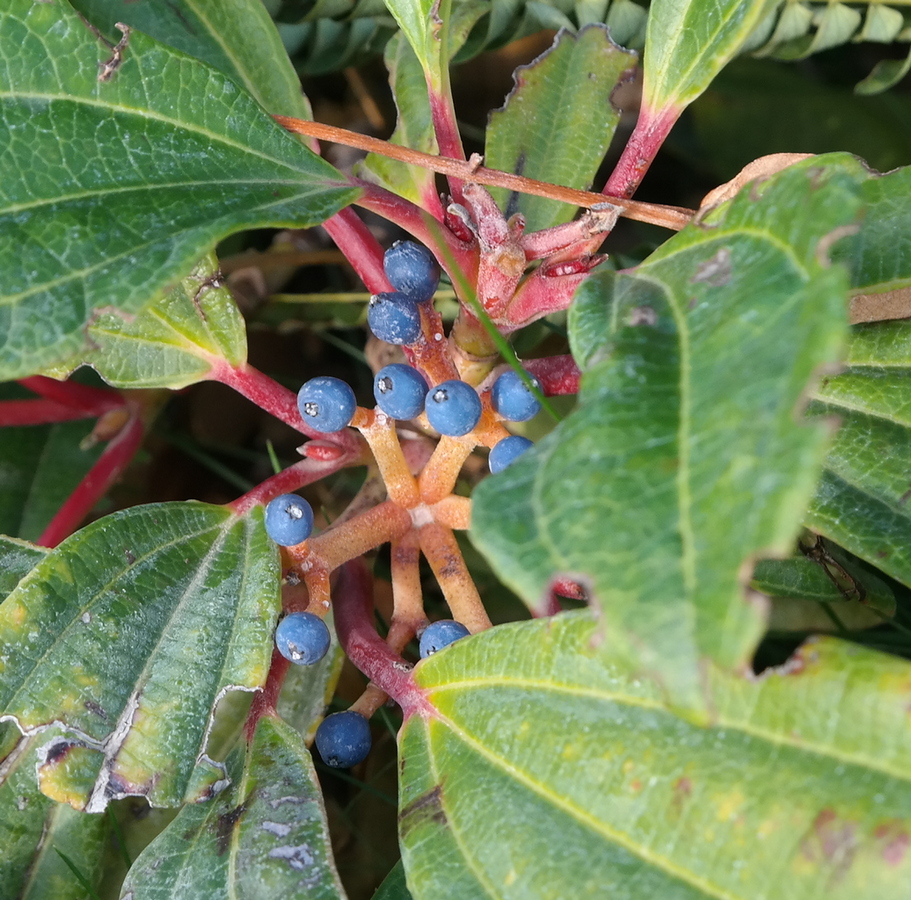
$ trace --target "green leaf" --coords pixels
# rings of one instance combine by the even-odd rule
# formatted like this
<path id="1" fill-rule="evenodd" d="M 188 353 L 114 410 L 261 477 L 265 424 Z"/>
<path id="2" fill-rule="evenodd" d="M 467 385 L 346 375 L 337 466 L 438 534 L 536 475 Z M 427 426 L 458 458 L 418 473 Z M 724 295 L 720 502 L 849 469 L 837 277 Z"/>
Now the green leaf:
<path id="1" fill-rule="evenodd" d="M 389 141 L 396 144 L 432 154 L 439 152 L 433 127 L 427 84 L 420 62 L 403 34 L 399 33 L 387 43 L 384 59 L 397 109 L 397 125 Z M 428 207 L 428 198 L 436 195 L 435 175 L 431 172 L 371 152 L 363 162 L 359 174 L 410 200 L 423 208 Z M 448 26 L 448 49 L 449 59 L 461 48 L 471 28 L 487 10 L 485 3 L 464 1 L 457 4 Z"/>
<path id="2" fill-rule="evenodd" d="M 38 539 L 62 504 L 79 484 L 103 451 L 104 445 L 99 443 L 83 448 L 83 441 L 90 437 L 94 425 L 92 421 L 79 420 L 43 426 L 12 427 L 0 429 L 0 532 L 30 540 Z"/>
<path id="3" fill-rule="evenodd" d="M 823 7 L 812 17 L 811 21 L 816 30 L 790 42 L 774 51 L 775 58 L 790 60 L 802 59 L 810 55 L 841 44 L 849 40 L 860 27 L 862 19 L 861 13 L 857 10 L 840 3 L 832 2 Z"/>
<path id="4" fill-rule="evenodd" d="M 83 900 L 87 895 L 59 854 L 71 860 L 90 884 L 98 885 L 101 876 L 108 822 L 101 816 L 90 816 L 77 812 L 67 805 L 52 802 L 41 794 L 36 785 L 35 768 L 39 760 L 40 737 L 21 740 L 12 752 L 0 760 L 0 848 L 0 900 Z"/>
<path id="5" fill-rule="evenodd" d="M 396 129 L 390 138 L 391 143 L 434 154 L 439 152 L 433 128 L 425 78 L 418 59 L 402 33 L 398 33 L 387 44 L 384 59 L 398 112 Z M 425 197 L 436 190 L 434 174 L 428 170 L 406 165 L 378 154 L 368 154 L 360 166 L 359 175 L 385 187 L 421 206 L 425 205 Z"/>
<path id="6" fill-rule="evenodd" d="M 451 11 L 451 0 L 385 0 L 386 5 L 417 57 L 428 83 L 433 91 L 440 92 L 448 82 L 449 38 L 447 26 Z"/>
<path id="7" fill-rule="evenodd" d="M 544 440 L 501 474 L 485 480 L 473 494 L 472 536 L 501 576 L 533 608 L 543 599 L 551 577 L 563 572 L 588 584 L 605 621 L 605 646 L 659 679 L 675 703 L 695 710 L 703 704 L 700 670 L 706 658 L 729 670 L 745 666 L 763 628 L 763 611 L 748 602 L 743 566 L 754 555 L 785 555 L 790 549 L 825 452 L 826 429 L 800 426 L 793 415 L 814 369 L 835 360 L 845 332 L 845 272 L 820 262 L 819 245 L 856 216 L 858 167 L 843 155 L 786 170 L 753 191 L 743 192 L 709 218 L 680 232 L 632 273 L 598 273 L 584 283 L 570 312 L 571 341 L 584 372 L 579 407 Z"/>
<path id="8" fill-rule="evenodd" d="M 802 556 L 779 560 L 761 560 L 756 563 L 750 585 L 752 589 L 771 597 L 792 600 L 811 600 L 824 603 L 861 603 L 885 616 L 894 616 L 896 608 L 895 595 L 885 582 L 871 573 L 850 565 L 843 554 L 833 547 L 825 547 L 828 560 L 819 560 Z"/>
<path id="9" fill-rule="evenodd" d="M 245 362 L 247 349 L 245 323 L 231 293 L 223 284 L 214 254 L 207 254 L 176 287 L 134 316 L 126 317 L 116 312 L 103 312 L 89 325 L 90 348 L 79 358 L 83 364 L 90 365 L 110 384 L 120 388 L 181 388 L 209 377 L 213 370 L 224 364 L 237 366 Z M 65 366 L 63 371 L 52 371 L 59 377 L 66 375 Z"/>
<path id="10" fill-rule="evenodd" d="M 0 313 L 0 377 L 13 378 L 76 358 L 89 345 L 85 327 L 106 310 L 134 314 L 182 276 L 217 240 L 235 231 L 258 226 L 308 226 L 324 220 L 354 198 L 357 190 L 342 184 L 340 175 L 274 122 L 253 100 L 220 72 L 134 31 L 107 81 L 99 81 L 99 65 L 112 55 L 62 1 L 35 4 L 28 0 L 10 0 L 0 16 L 6 59 L 0 74 L 0 120 L 9 139 L 3 143 L 0 167 L 6 174 L 0 187 L 0 267 L 4 272 Z"/>
<path id="11" fill-rule="evenodd" d="M 805 518 L 805 524 L 905 584 L 911 585 L 911 508 L 911 482 L 906 461 L 911 457 L 911 321 L 902 320 L 854 326 L 844 372 L 823 379 L 808 410 L 812 416 L 836 417 L 841 423 L 825 462 L 824 473 Z"/>
<path id="12" fill-rule="evenodd" d="M 869 96 L 881 93 L 891 88 L 904 78 L 911 69 L 911 48 L 904 59 L 880 60 L 866 77 L 855 86 L 855 92 L 862 96 Z"/>
<path id="13" fill-rule="evenodd" d="M 333 863 L 323 804 L 311 759 L 299 735 L 275 716 L 260 718 L 253 741 L 247 750 L 238 746 L 226 763 L 233 786 L 210 803 L 185 806 L 167 829 L 147 847 L 134 864 L 124 884 L 123 895 L 133 898 L 214 900 L 226 897 L 271 897 L 344 898 L 344 894 Z"/>
<path id="14" fill-rule="evenodd" d="M 611 95 L 619 82 L 636 64 L 636 55 L 615 45 L 604 26 L 588 26 L 576 34 L 559 32 L 552 47 L 528 66 L 519 67 L 514 74 L 515 85 L 503 108 L 491 113 L 484 156 L 488 166 L 540 180 L 582 189 L 588 189 L 608 148 L 619 119 L 619 111 L 611 104 Z M 570 221 L 576 211 L 567 204 L 495 188 L 490 191 L 506 214 L 523 213 L 529 232 Z"/>
<path id="15" fill-rule="evenodd" d="M 587 610 L 540 621 L 502 626 L 459 642 L 418 665 L 414 675 L 432 710 L 408 719 L 400 736 L 400 836 L 409 886 L 415 899 L 503 900 L 554 897 L 609 897 L 613 900 L 754 900 L 759 897 L 904 900 L 911 875 L 911 727 L 907 711 L 909 662 L 828 638 L 809 643 L 783 668 L 749 680 L 708 670 L 716 717 L 714 727 L 704 729 L 670 714 L 652 682 L 632 677 L 596 649 L 603 632 Z"/>
<path id="16" fill-rule="evenodd" d="M 413 900 L 412 896 L 407 887 L 403 862 L 399 860 L 383 881 L 373 896 L 372 900 Z"/>
<path id="17" fill-rule="evenodd" d="M 642 107 L 654 115 L 670 110 L 681 110 L 698 97 L 746 41 L 750 34 L 777 4 L 778 0 L 654 0 L 650 5 L 646 38 Z"/>
<path id="18" fill-rule="evenodd" d="M 903 167 L 884 175 L 871 176 L 861 185 L 865 214 L 860 230 L 835 247 L 832 257 L 846 264 L 851 274 L 851 288 L 858 292 L 882 292 L 911 284 L 911 167 Z"/>
<path id="19" fill-rule="evenodd" d="M 312 117 L 309 104 L 302 92 L 300 81 L 289 61 L 278 32 L 262 0 L 232 0 L 231 4 L 218 0 L 169 0 L 165 3 L 137 3 L 132 0 L 71 0 L 72 5 L 113 40 L 120 39 L 114 23 L 124 23 L 188 55 L 200 59 L 229 76 L 271 113 L 308 119 Z"/>
<path id="20" fill-rule="evenodd" d="M 36 565 L 0 605 L 0 721 L 13 720 L 24 733 L 38 733 L 54 722 L 66 728 L 67 738 L 44 743 L 40 779 L 45 794 L 94 813 L 102 810 L 110 799 L 133 795 L 146 796 L 152 805 L 165 806 L 210 796 L 223 784 L 223 767 L 206 756 L 208 733 L 216 705 L 227 691 L 259 689 L 266 678 L 272 649 L 272 630 L 279 605 L 277 552 L 263 530 L 261 508 L 241 520 L 226 509 L 195 502 L 141 506 L 102 518 L 68 538 Z"/>
<path id="21" fill-rule="evenodd" d="M 5 598 L 16 586 L 20 580 L 46 556 L 48 550 L 25 541 L 0 535 L 0 597 Z"/>

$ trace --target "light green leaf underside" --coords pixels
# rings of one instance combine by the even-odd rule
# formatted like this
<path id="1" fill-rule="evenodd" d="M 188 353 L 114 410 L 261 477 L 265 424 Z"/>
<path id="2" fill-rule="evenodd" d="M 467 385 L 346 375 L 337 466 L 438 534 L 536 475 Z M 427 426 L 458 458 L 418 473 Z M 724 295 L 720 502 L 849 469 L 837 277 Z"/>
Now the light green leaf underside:
<path id="1" fill-rule="evenodd" d="M 841 423 L 827 457 L 823 475 L 805 519 L 806 526 L 826 536 L 903 583 L 911 585 L 911 507 L 911 475 L 907 466 L 911 455 L 911 322 L 903 320 L 854 326 L 844 373 L 824 378 L 809 409 L 810 415 L 834 417 Z"/>
<path id="2" fill-rule="evenodd" d="M 26 541 L 0 535 L 0 598 L 5 598 L 16 586 L 21 579 L 44 558 L 48 551 Z"/>
<path id="3" fill-rule="evenodd" d="M 176 287 L 132 317 L 126 318 L 112 311 L 98 316 L 89 327 L 90 349 L 82 355 L 81 362 L 93 367 L 110 384 L 120 388 L 181 388 L 208 377 L 213 370 L 224 364 L 238 366 L 245 362 L 247 349 L 245 323 L 230 291 L 224 286 L 214 254 L 207 254 Z"/>
<path id="4" fill-rule="evenodd" d="M 108 823 L 104 817 L 84 815 L 67 805 L 52 802 L 38 791 L 35 780 L 35 768 L 43 735 L 28 739 L 23 739 L 11 754 L 0 760 L 0 830 L 0 900 L 83 900 L 87 895 L 59 854 L 77 863 L 82 875 L 97 888 L 102 872 Z"/>
<path id="5" fill-rule="evenodd" d="M 740 49 L 754 30 L 777 5 L 778 0 L 652 0 L 649 10 L 644 60 L 643 106 L 655 115 L 669 109 L 682 109 L 699 96 L 723 67 Z"/>
<path id="6" fill-rule="evenodd" d="M 586 582 L 605 618 L 607 645 L 659 679 L 680 706 L 699 707 L 701 661 L 707 658 L 728 669 L 745 665 L 762 631 L 762 612 L 745 601 L 746 563 L 752 556 L 789 553 L 800 517 L 813 490 L 826 441 L 826 429 L 800 426 L 794 413 L 815 368 L 835 360 L 845 333 L 845 272 L 821 265 L 815 253 L 820 240 L 852 220 L 857 211 L 856 166 L 842 156 L 787 170 L 765 184 L 761 195 L 741 193 L 709 223 L 684 229 L 632 273 L 597 273 L 582 286 L 569 316 L 574 353 L 584 371 L 579 407 L 531 452 L 475 489 L 472 518 L 472 537 L 503 579 L 533 607 L 541 601 L 552 576 L 563 572 Z"/>
<path id="7" fill-rule="evenodd" d="M 140 30 L 159 41 L 205 62 L 229 76 L 271 113 L 312 119 L 309 104 L 302 93 L 300 81 L 289 61 L 276 28 L 262 0 L 173 0 L 137 3 L 133 0 L 71 0 L 73 6 L 116 42 L 121 36 L 114 26 L 119 22 Z"/>
<path id="8" fill-rule="evenodd" d="M 306 226 L 322 221 L 356 197 L 356 189 L 340 185 L 340 175 L 275 123 L 252 98 L 220 72 L 134 31 L 120 64 L 108 81 L 98 81 L 99 67 L 111 54 L 62 0 L 45 3 L 11 0 L 0 15 L 5 57 L 0 66 L 0 126 L 8 138 L 0 144 L 0 270 L 4 272 L 0 309 L 0 377 L 10 379 L 71 360 L 89 345 L 84 328 L 106 310 L 135 313 L 184 274 L 215 242 L 233 231 L 258 226 Z"/>
<path id="9" fill-rule="evenodd" d="M 851 287 L 856 293 L 880 292 L 911 285 L 911 167 L 903 167 L 883 175 L 867 178 L 862 187 L 862 196 L 865 213 L 860 229 L 833 248 L 833 258 L 847 265 L 851 274 Z"/>
<path id="10" fill-rule="evenodd" d="M 907 662 L 829 639 L 806 645 L 789 665 L 757 681 L 710 673 L 717 722 L 706 730 L 670 714 L 651 682 L 631 678 L 594 648 L 601 638 L 589 613 L 579 611 L 550 620 L 504 626 L 463 641 L 419 665 L 415 676 L 440 718 L 409 718 L 400 739 L 402 778 L 400 833 L 409 886 L 416 900 L 449 896 L 467 900 L 609 897 L 613 900 L 755 900 L 760 897 L 905 898 L 911 872 L 911 728 L 906 710 L 911 671 Z"/>
<path id="11" fill-rule="evenodd" d="M 127 877 L 120 895 L 135 900 L 221 900 L 226 897 L 253 898 L 305 897 L 311 900 L 339 900 L 345 896 L 334 866 L 320 791 L 311 759 L 298 733 L 276 717 L 266 716 L 258 722 L 255 737 L 245 756 L 243 744 L 232 753 L 226 764 L 233 786 L 209 803 L 185 806 L 170 825 L 142 852 Z"/>
<path id="12" fill-rule="evenodd" d="M 490 167 L 549 182 L 588 190 L 607 149 L 619 119 L 619 111 L 611 104 L 611 96 L 621 77 L 636 66 L 636 55 L 615 45 L 605 27 L 592 25 L 575 34 L 561 31 L 551 48 L 527 66 L 520 67 L 514 74 L 515 85 L 502 108 L 491 113 L 486 139 L 485 162 Z M 576 211 L 572 206 L 495 187 L 490 191 L 507 215 L 520 211 L 525 217 L 528 231 L 536 231 L 571 220 Z"/>
<path id="13" fill-rule="evenodd" d="M 0 428 L 0 532 L 28 540 L 38 539 L 59 509 L 98 459 L 104 448 L 103 442 L 82 448 L 82 441 L 90 437 L 94 424 L 92 420 L 78 420 L 47 425 Z"/>
<path id="14" fill-rule="evenodd" d="M 210 795 L 224 777 L 221 768 L 206 757 L 208 722 L 219 699 L 228 690 L 255 690 L 264 683 L 271 655 L 271 635 L 279 604 L 277 555 L 263 528 L 261 509 L 240 520 L 224 508 L 189 502 L 141 506 L 100 519 L 68 538 L 34 567 L 0 605 L 0 721 L 13 720 L 23 732 L 37 733 L 55 721 L 66 727 L 67 739 L 45 742 L 46 762 L 40 771 L 43 791 L 51 797 L 97 813 L 114 797 L 144 795 L 152 805 L 168 806 Z"/>

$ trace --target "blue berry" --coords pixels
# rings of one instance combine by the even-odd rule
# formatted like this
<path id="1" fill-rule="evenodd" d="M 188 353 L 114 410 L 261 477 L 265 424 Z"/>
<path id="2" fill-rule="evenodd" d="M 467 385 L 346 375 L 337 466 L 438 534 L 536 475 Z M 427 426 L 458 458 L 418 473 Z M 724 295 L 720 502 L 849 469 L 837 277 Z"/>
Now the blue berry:
<path id="1" fill-rule="evenodd" d="M 529 420 L 541 410 L 541 403 L 529 389 L 517 372 L 513 370 L 507 370 L 500 375 L 493 384 L 491 395 L 492 408 L 501 415 L 503 419 L 516 422 Z M 536 387 L 540 388 L 540 384 L 533 376 L 529 376 Z"/>
<path id="2" fill-rule="evenodd" d="M 461 380 L 451 380 L 442 383 L 428 391 L 425 402 L 425 408 L 428 420 L 431 426 L 442 435 L 461 436 L 471 432 L 479 422 L 482 412 L 482 404 L 479 396 L 473 387 Z"/>
<path id="3" fill-rule="evenodd" d="M 265 526 L 268 536 L 277 544 L 288 547 L 299 544 L 309 538 L 312 532 L 314 521 L 313 509 L 308 502 L 295 494 L 284 494 L 275 498 L 268 503 L 265 509 Z"/>
<path id="4" fill-rule="evenodd" d="M 405 364 L 394 363 L 384 367 L 377 373 L 374 383 L 374 396 L 381 411 L 395 419 L 406 420 L 413 419 L 423 411 L 428 387 L 424 378 L 417 370 Z"/>
<path id="5" fill-rule="evenodd" d="M 316 747 L 323 761 L 329 766 L 336 768 L 348 768 L 362 761 L 368 754 L 372 744 L 369 724 L 366 718 L 358 712 L 349 710 L 329 715 L 320 723 L 315 736 Z"/>
<path id="6" fill-rule="evenodd" d="M 492 473 L 500 472 L 511 464 L 521 455 L 533 446 L 533 442 L 527 438 L 515 435 L 511 435 L 501 440 L 491 449 L 488 460 L 489 468 Z"/>
<path id="7" fill-rule="evenodd" d="M 397 241 L 384 255 L 384 270 L 390 282 L 396 290 L 406 295 L 417 302 L 424 302 L 432 298 L 438 285 L 440 277 L 440 269 L 434 257 L 426 247 L 410 241 Z"/>
<path id="8" fill-rule="evenodd" d="M 421 635 L 419 643 L 420 658 L 424 659 L 454 642 L 470 634 L 469 630 L 462 624 L 453 620 L 439 620 L 427 626 Z"/>
<path id="9" fill-rule="evenodd" d="M 298 394 L 298 405 L 303 421 L 315 430 L 324 433 L 336 432 L 350 423 L 357 406 L 354 392 L 348 384 L 336 378 L 328 376 L 319 376 L 308 381 L 301 388 Z"/>
<path id="10" fill-rule="evenodd" d="M 331 640 L 329 631 L 323 620 L 317 616 L 306 612 L 294 612 L 282 619 L 275 630 L 275 645 L 283 657 L 298 665 L 312 665 L 320 661 L 327 653 Z"/>
<path id="11" fill-rule="evenodd" d="M 403 293 L 395 292 L 374 294 L 368 305 L 368 325 L 376 337 L 391 344 L 402 345 L 414 343 L 421 335 L 421 321 L 419 309 L 415 301 Z"/>

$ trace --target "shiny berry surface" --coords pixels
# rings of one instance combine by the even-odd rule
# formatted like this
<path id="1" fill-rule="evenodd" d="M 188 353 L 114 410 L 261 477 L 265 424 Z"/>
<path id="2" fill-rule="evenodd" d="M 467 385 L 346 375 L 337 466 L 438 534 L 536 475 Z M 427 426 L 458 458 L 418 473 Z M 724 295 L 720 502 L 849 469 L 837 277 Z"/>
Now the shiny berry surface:
<path id="1" fill-rule="evenodd" d="M 301 388 L 298 394 L 298 407 L 303 421 L 315 430 L 324 433 L 331 433 L 339 430 L 349 424 L 357 407 L 356 399 L 353 391 L 349 385 L 340 379 L 328 376 L 319 376 L 308 381 Z"/>
<path id="2" fill-rule="evenodd" d="M 534 446 L 533 442 L 526 437 L 512 435 L 501 440 L 490 450 L 488 462 L 491 473 L 498 473 L 506 468 L 528 450 Z"/>
<path id="3" fill-rule="evenodd" d="M 308 539 L 313 531 L 314 516 L 312 508 L 307 501 L 295 494 L 284 494 L 273 499 L 267 504 L 264 515 L 266 532 L 273 541 L 282 546 L 294 546 Z"/>
<path id="4" fill-rule="evenodd" d="M 405 294 L 398 292 L 387 292 L 374 295 L 368 304 L 368 325 L 375 336 L 381 340 L 394 345 L 404 345 L 413 343 L 421 336 L 421 318 L 416 302 Z"/>
<path id="5" fill-rule="evenodd" d="M 408 420 L 415 418 L 424 410 L 425 400 L 428 389 L 427 383 L 421 374 L 409 365 L 394 363 L 383 367 L 376 375 L 374 381 L 374 394 L 377 404 L 382 412 L 395 419 Z"/>
<path id="6" fill-rule="evenodd" d="M 370 751 L 372 740 L 368 720 L 362 715 L 354 711 L 348 710 L 329 715 L 320 723 L 315 736 L 315 743 L 320 756 L 325 764 L 334 768 L 348 768 L 362 761 Z"/>
<path id="7" fill-rule="evenodd" d="M 435 653 L 454 642 L 470 634 L 469 630 L 462 624 L 454 620 L 439 620 L 428 625 L 421 635 L 419 643 L 419 650 L 421 658 L 423 659 Z"/>
<path id="8" fill-rule="evenodd" d="M 528 420 L 535 416 L 541 409 L 541 404 L 517 372 L 513 370 L 507 370 L 502 373 L 494 383 L 491 392 L 491 401 L 493 409 L 506 420 L 519 422 Z M 540 388 L 536 379 L 529 375 L 533 383 Z"/>
<path id="9" fill-rule="evenodd" d="M 317 616 L 306 612 L 291 613 L 281 620 L 275 631 L 275 645 L 283 657 L 298 665 L 313 665 L 325 657 L 331 642 L 329 630 L 323 620 Z"/>
<path id="10" fill-rule="evenodd" d="M 440 280 L 440 268 L 432 254 L 426 247 L 411 241 L 398 241 L 385 253 L 383 263 L 385 274 L 395 289 L 417 302 L 422 302 L 432 299 Z"/>
<path id="11" fill-rule="evenodd" d="M 429 423 L 440 435 L 462 436 L 472 431 L 480 420 L 482 412 L 482 404 L 479 396 L 472 386 L 461 380 L 448 380 L 429 390 L 426 396 L 425 409 Z"/>

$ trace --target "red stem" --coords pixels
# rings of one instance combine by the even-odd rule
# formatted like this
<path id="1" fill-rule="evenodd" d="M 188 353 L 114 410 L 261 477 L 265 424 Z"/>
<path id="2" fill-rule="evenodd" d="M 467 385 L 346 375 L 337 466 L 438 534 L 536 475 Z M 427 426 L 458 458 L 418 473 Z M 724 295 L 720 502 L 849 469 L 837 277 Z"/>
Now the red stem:
<path id="1" fill-rule="evenodd" d="M 451 270 L 454 264 L 462 274 L 476 272 L 478 265 L 478 245 L 469 246 L 458 240 L 452 233 L 424 211 L 410 202 L 378 186 L 366 182 L 354 181 L 364 192 L 355 202 L 361 207 L 375 213 L 399 226 L 430 248 L 441 265 L 454 279 L 458 275 Z M 445 248 L 440 246 L 441 235 L 446 244 Z"/>
<path id="2" fill-rule="evenodd" d="M 277 496 L 295 491 L 353 464 L 350 455 L 343 454 L 332 460 L 320 460 L 306 458 L 263 481 L 252 490 L 228 504 L 235 514 L 243 515 L 257 505 L 264 505 Z"/>
<path id="3" fill-rule="evenodd" d="M 140 447 L 145 428 L 138 412 L 134 412 L 122 429 L 108 444 L 99 458 L 55 515 L 36 543 L 41 546 L 54 547 L 75 531 L 95 505 L 122 473 Z"/>
<path id="4" fill-rule="evenodd" d="M 571 355 L 562 355 L 528 360 L 523 360 L 523 365 L 526 370 L 537 378 L 541 385 L 542 392 L 547 396 L 570 395 L 578 393 L 581 374 L 577 364 Z"/>
<path id="5" fill-rule="evenodd" d="M 655 112 L 643 105 L 635 128 L 603 190 L 606 195 L 628 199 L 634 194 L 651 164 L 682 110 L 672 107 Z"/>
<path id="6" fill-rule="evenodd" d="M 465 156 L 453 109 L 448 96 L 442 96 L 436 93 L 428 82 L 428 88 L 431 116 L 440 155 L 453 159 L 464 160 Z M 448 182 L 453 200 L 459 204 L 463 204 L 463 181 L 453 176 L 448 176 Z"/>
<path id="7" fill-rule="evenodd" d="M 0 402 L 0 427 L 10 427 L 46 424 L 94 417 L 96 415 L 79 407 L 66 405 L 49 399 L 40 398 L 24 400 L 10 400 Z"/>
<path id="8" fill-rule="evenodd" d="M 383 248 L 354 210 L 349 207 L 341 211 L 324 223 L 323 227 L 332 238 L 371 293 L 387 292 L 393 290 L 383 270 Z"/>
<path id="9" fill-rule="evenodd" d="M 309 437 L 324 442 L 335 443 L 348 453 L 359 454 L 361 446 L 361 438 L 348 428 L 326 435 L 313 429 L 302 420 L 297 403 L 297 395 L 250 365 L 245 363 L 235 367 L 223 362 L 214 366 L 210 371 L 209 378 L 229 386 L 267 412 Z"/>
<path id="10" fill-rule="evenodd" d="M 362 560 L 358 559 L 345 564 L 341 569 L 334 595 L 334 621 L 341 645 L 355 666 L 401 706 L 406 716 L 431 710 L 422 693 L 416 686 L 411 676 L 412 666 L 391 650 L 376 632 L 373 621 L 372 585 L 369 574 Z"/>
<path id="11" fill-rule="evenodd" d="M 40 396 L 73 409 L 81 409 L 86 417 L 97 417 L 113 409 L 123 405 L 123 399 L 118 392 L 85 385 L 71 381 L 60 381 L 41 375 L 22 379 L 18 383 Z"/>

